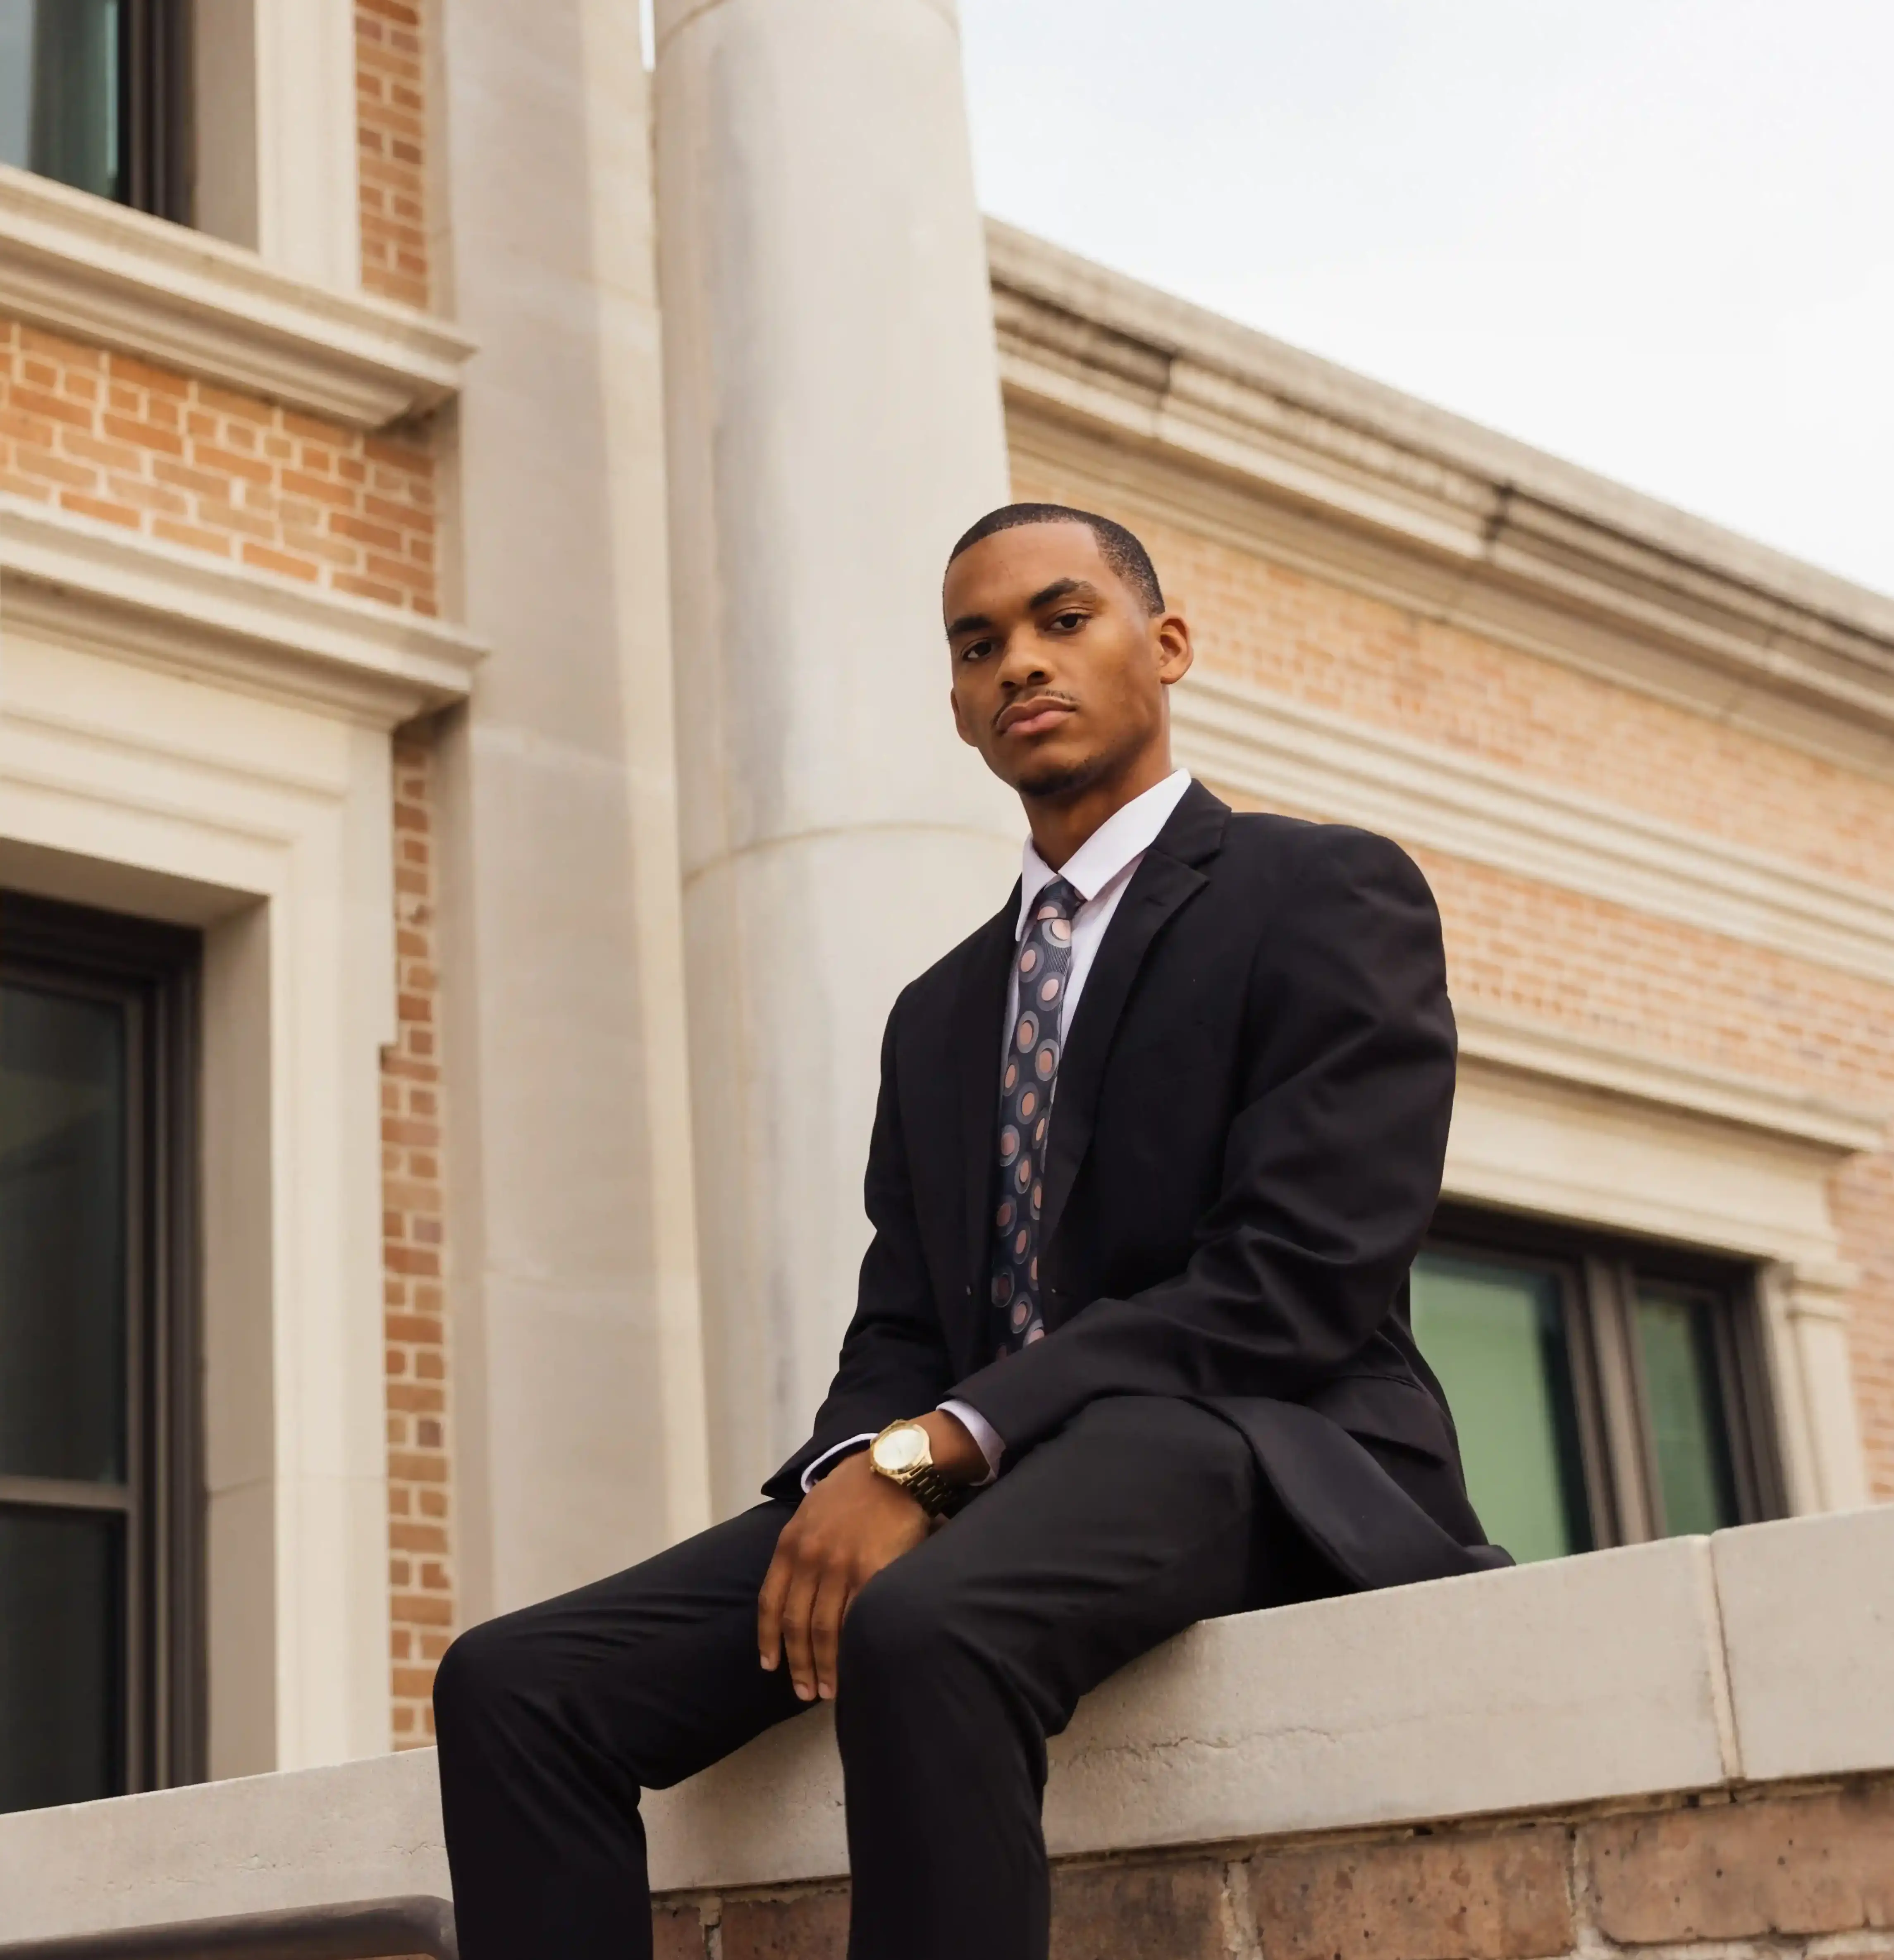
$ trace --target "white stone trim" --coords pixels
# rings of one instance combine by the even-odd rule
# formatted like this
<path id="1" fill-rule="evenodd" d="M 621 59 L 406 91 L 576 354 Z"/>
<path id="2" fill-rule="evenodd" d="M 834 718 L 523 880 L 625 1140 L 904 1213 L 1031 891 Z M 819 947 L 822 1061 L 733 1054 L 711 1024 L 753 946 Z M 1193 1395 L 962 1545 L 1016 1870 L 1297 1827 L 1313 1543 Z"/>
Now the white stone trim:
<path id="1" fill-rule="evenodd" d="M 44 631 L 104 641 L 120 653 L 355 716 L 384 728 L 466 696 L 483 650 L 479 641 L 453 624 L 364 601 L 125 532 L 124 529 L 0 493 L 0 590 L 8 621 L 35 621 Z"/>
<path id="2" fill-rule="evenodd" d="M 1628 1053 L 1475 1012 L 1463 1014 L 1461 1064 L 1444 1181 L 1445 1195 L 1464 1201 L 1723 1252 L 1756 1265 L 1773 1407 L 1791 1509 L 1797 1513 L 1847 1510 L 1867 1501 L 1868 1486 L 1848 1341 L 1846 1298 L 1856 1276 L 1843 1259 L 1828 1198 L 1830 1174 L 1848 1154 L 1879 1145 L 1881 1125 L 1863 1112 L 1807 1102 L 1773 1086 Z"/>
<path id="3" fill-rule="evenodd" d="M 1894 985 L 1894 893 L 1844 880 L 1433 742 L 1418 739 L 1200 669 L 1175 689 L 1171 697 L 1178 759 L 1205 780 L 1262 802 L 1386 832 L 1408 842 Z"/>
<path id="4" fill-rule="evenodd" d="M 210 1755 L 213 1774 L 339 1760 L 386 1748 L 389 1735 L 387 1539 L 381 1293 L 378 1048 L 394 1032 L 390 738 L 361 716 L 121 654 L 110 616 L 77 606 L 14 609 L 15 587 L 0 584 L 0 883 L 196 924 L 205 929 L 203 1131 Z"/>
<path id="5" fill-rule="evenodd" d="M 1012 453 L 1087 475 L 1157 516 L 1438 620 L 1689 706 L 1712 718 L 1884 773 L 1894 767 L 1894 602 L 992 221 L 988 239 Z"/>
<path id="6" fill-rule="evenodd" d="M 354 291 L 361 284 L 355 29 L 353 0 L 255 0 L 258 250 L 266 261 L 295 275 L 339 291 Z"/>
<path id="7" fill-rule="evenodd" d="M 355 427 L 374 428 L 438 406 L 456 392 L 473 344 L 447 322 L 338 285 L 317 284 L 240 247 L 148 216 L 16 169 L 0 166 L 0 313 Z M 352 69 L 349 107 L 351 197 L 354 180 Z"/>
<path id="8" fill-rule="evenodd" d="M 1055 1857 L 1076 1857 L 1542 1812 L 1894 1767 L 1894 1507 L 1622 1549 L 1517 1570 L 1243 1615 L 1200 1624 L 1122 1672 L 1088 1698 L 1051 1751 L 1046 1836 Z M 422 1751 L 368 1763 L 0 1818 L 0 1885 L 14 1937 L 46 1937 L 358 1899 L 449 1894 L 434 1758 Z M 847 1869 L 841 1775 L 826 1710 L 790 1721 L 696 1779 L 646 1798 L 652 1882 L 659 1891 L 718 1890 L 839 1878 Z"/>

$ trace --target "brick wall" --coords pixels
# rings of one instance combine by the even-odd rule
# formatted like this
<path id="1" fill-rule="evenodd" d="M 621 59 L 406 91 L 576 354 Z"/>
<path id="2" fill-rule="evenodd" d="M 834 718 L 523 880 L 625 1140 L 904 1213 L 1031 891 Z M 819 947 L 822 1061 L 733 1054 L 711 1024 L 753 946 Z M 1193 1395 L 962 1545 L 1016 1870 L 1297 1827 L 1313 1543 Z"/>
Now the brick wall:
<path id="1" fill-rule="evenodd" d="M 1682 1798 L 1613 1812 L 1317 1840 L 1281 1841 L 1054 1868 L 1052 1960 L 1561 1960 L 1663 1949 L 1666 1960 L 1894 1960 L 1894 1781 L 1883 1778 L 1826 1787 L 1760 1787 L 1732 1800 Z M 812 1886 L 769 1894 L 665 1901 L 656 1913 L 657 1960 L 842 1960 L 846 1940 L 846 1888 Z"/>
<path id="2" fill-rule="evenodd" d="M 371 292 L 418 307 L 427 307 L 430 300 L 425 209 L 424 75 L 421 6 L 408 0 L 355 0 L 361 282 Z"/>
<path id="3" fill-rule="evenodd" d="M 393 1735 L 398 1748 L 431 1740 L 434 1670 L 454 1631 L 451 1490 L 448 1449 L 449 1372 L 447 1343 L 436 946 L 436 870 L 431 753 L 424 739 L 411 730 L 397 739 L 394 751 L 398 1040 L 383 1055 L 381 1073 Z"/>
<path id="4" fill-rule="evenodd" d="M 433 462 L 420 438 L 370 435 L 0 318 L 0 490 L 269 573 L 428 614 L 437 609 Z"/>
<path id="5" fill-rule="evenodd" d="M 1110 509 L 1132 523 L 1151 549 L 1168 595 L 1188 611 L 1204 667 L 1307 702 L 1542 776 L 1670 821 L 1872 886 L 1894 886 L 1894 784 L 1300 574 L 1128 507 L 1122 495 L 1030 466 L 1016 472 L 1014 494 Z M 1894 988 L 1445 855 L 1415 850 L 1440 902 L 1454 995 L 1584 1033 L 1894 1111 Z M 1873 1491 L 1894 1497 L 1894 1156 L 1854 1159 L 1835 1176 L 1831 1205 L 1845 1255 L 1861 1274 L 1850 1309 L 1855 1376 Z"/>

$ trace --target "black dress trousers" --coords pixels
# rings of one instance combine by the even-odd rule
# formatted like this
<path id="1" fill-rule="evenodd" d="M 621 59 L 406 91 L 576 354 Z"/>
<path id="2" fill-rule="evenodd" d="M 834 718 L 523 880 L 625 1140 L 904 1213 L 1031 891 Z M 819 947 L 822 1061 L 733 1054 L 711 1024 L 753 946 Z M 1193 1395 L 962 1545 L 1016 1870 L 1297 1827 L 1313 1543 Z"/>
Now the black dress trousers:
<path id="1" fill-rule="evenodd" d="M 1040 1819 L 1047 1737 L 1065 1727 L 1080 1696 L 1128 1661 L 1198 1620 L 1340 1589 L 1263 1484 L 1245 1437 L 1217 1414 L 1176 1399 L 1125 1396 L 1095 1402 L 928 1539 L 877 1576 L 855 1601 L 842 1632 L 836 1724 L 845 1775 L 852 1895 L 849 1960 L 1045 1960 L 1050 1890 Z M 611 1579 L 475 1628 L 456 1641 L 441 1666 L 435 1694 L 444 1806 L 463 1960 L 646 1960 L 652 1938 L 640 1792 L 677 1783 L 800 1710 L 785 1670 L 762 1671 L 755 1646 L 756 1595 L 791 1505 L 762 1504 Z"/>

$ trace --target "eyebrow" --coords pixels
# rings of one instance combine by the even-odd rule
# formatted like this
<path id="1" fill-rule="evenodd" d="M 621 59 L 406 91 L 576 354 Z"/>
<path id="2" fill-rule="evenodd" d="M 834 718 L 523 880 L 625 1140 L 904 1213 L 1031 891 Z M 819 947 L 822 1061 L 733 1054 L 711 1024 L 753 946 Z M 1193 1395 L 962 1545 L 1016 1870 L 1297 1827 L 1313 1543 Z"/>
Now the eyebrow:
<path id="1" fill-rule="evenodd" d="M 1027 602 L 1027 610 L 1037 612 L 1063 599 L 1075 597 L 1096 600 L 1100 595 L 1097 587 L 1087 581 L 1068 577 L 1055 581 L 1032 596 Z M 952 639 L 966 633 L 992 631 L 993 622 L 985 615 L 974 613 L 960 616 L 947 625 L 947 636 Z"/>
<path id="2" fill-rule="evenodd" d="M 1099 597 L 1098 590 L 1087 581 L 1069 577 L 1056 581 L 1033 595 L 1028 601 L 1028 609 L 1036 612 L 1062 599 L 1074 597 L 1094 599 Z"/>

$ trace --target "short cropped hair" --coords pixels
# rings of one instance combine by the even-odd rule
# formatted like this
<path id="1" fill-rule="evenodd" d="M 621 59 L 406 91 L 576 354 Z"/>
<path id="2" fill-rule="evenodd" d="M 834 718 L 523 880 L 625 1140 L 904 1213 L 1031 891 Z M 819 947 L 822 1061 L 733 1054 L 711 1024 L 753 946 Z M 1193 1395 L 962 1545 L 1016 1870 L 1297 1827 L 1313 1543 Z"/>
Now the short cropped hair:
<path id="1" fill-rule="evenodd" d="M 1107 517 L 1055 503 L 1021 502 L 999 508 L 983 516 L 960 538 L 950 555 L 949 565 L 971 546 L 998 533 L 1022 526 L 1042 523 L 1076 523 L 1092 531 L 1103 558 L 1138 596 L 1151 615 L 1164 610 L 1163 595 L 1151 559 L 1140 539 L 1123 525 Z"/>

